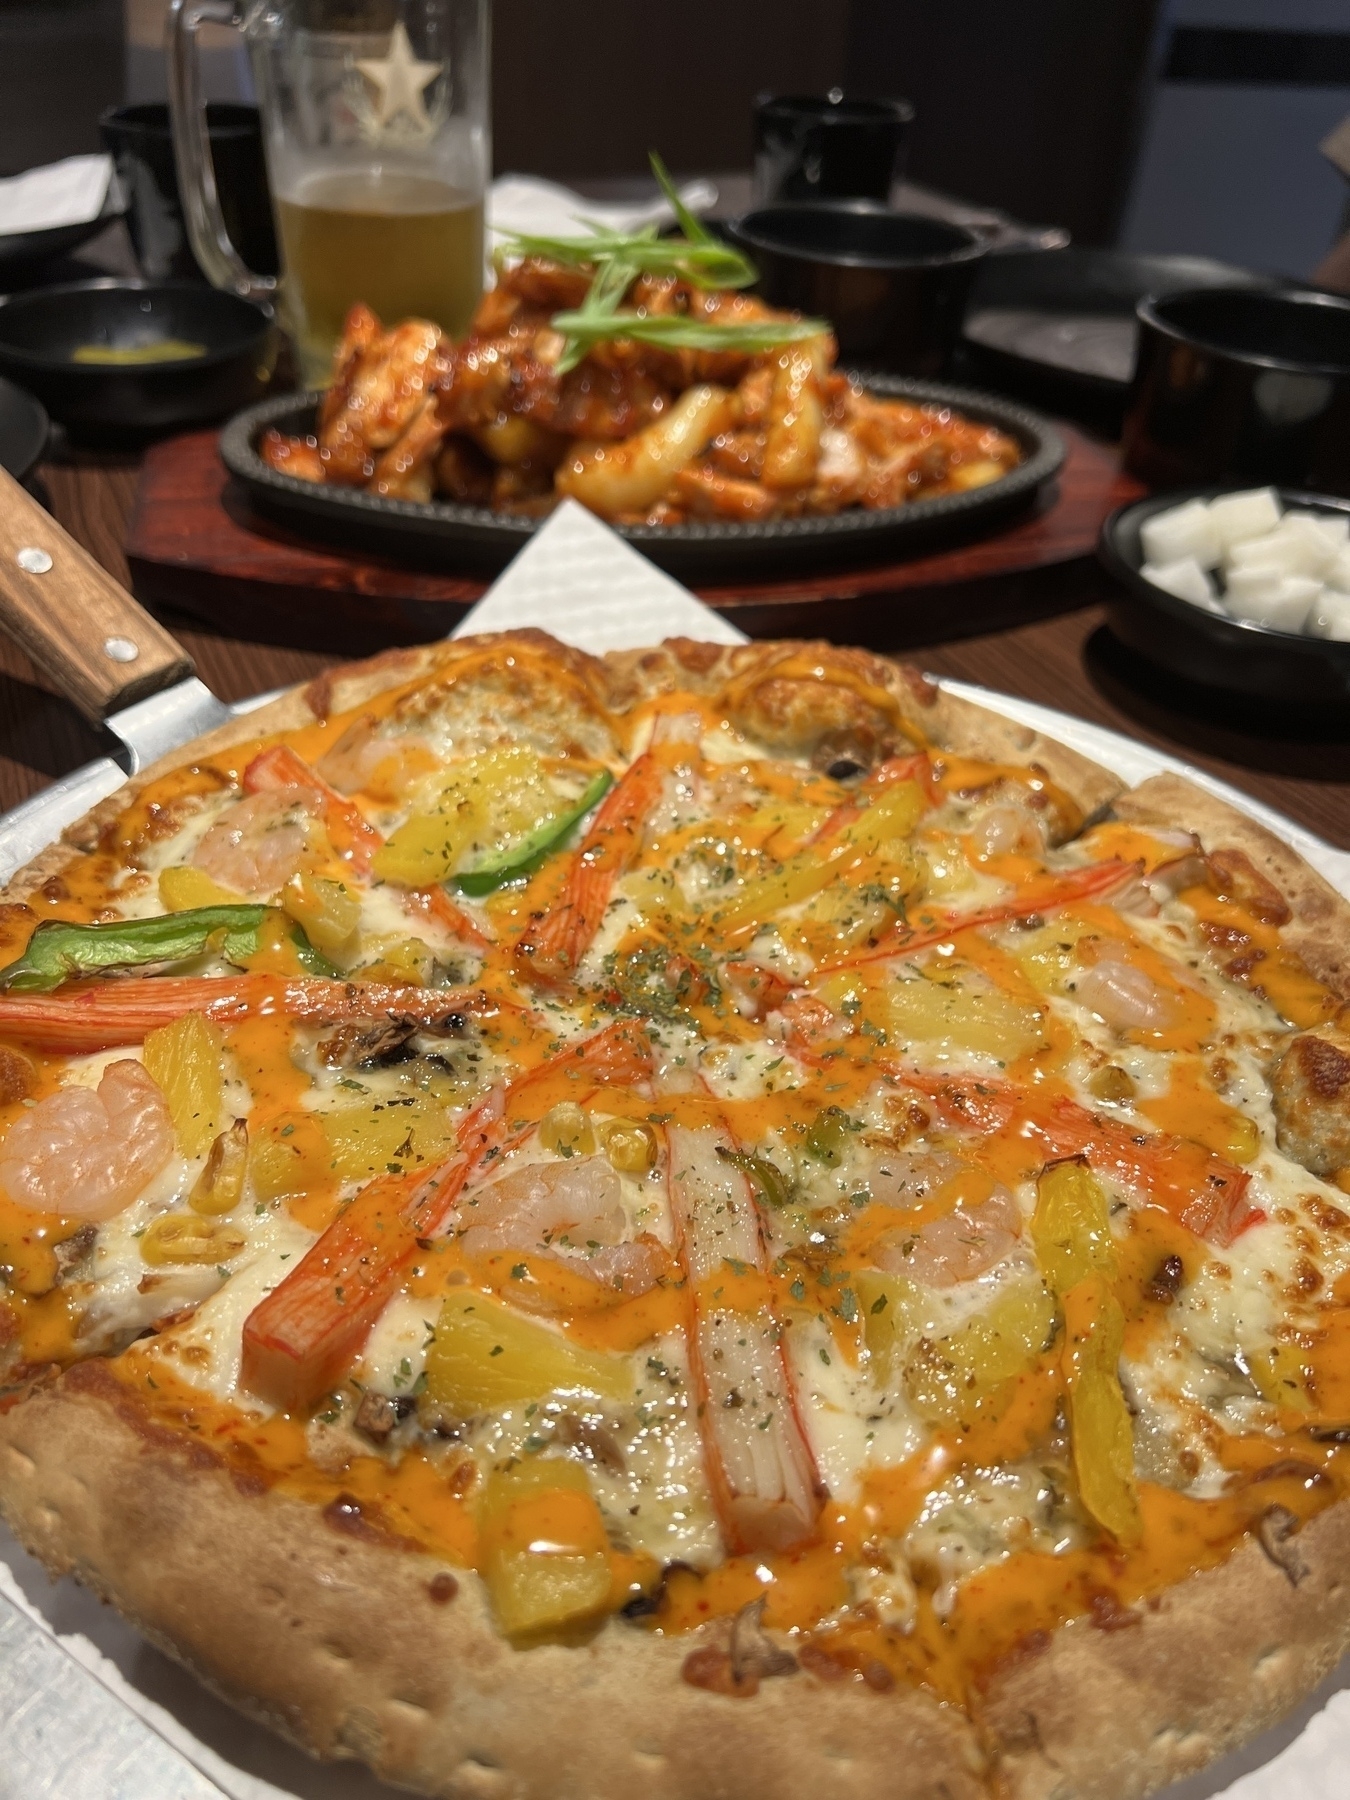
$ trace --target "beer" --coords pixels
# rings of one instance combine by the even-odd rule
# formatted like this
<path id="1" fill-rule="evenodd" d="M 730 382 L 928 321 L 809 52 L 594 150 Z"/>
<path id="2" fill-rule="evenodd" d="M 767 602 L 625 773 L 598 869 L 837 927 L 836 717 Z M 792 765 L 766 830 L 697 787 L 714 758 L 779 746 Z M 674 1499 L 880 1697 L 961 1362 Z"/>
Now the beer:
<path id="1" fill-rule="evenodd" d="M 277 210 L 285 275 L 285 312 L 300 352 L 304 380 L 311 386 L 323 385 L 329 378 L 333 350 L 351 304 L 362 300 L 388 325 L 411 315 L 431 319 L 453 336 L 464 335 L 483 289 L 483 203 L 430 176 L 400 172 L 356 171 L 310 175 L 290 197 L 277 197 Z"/>

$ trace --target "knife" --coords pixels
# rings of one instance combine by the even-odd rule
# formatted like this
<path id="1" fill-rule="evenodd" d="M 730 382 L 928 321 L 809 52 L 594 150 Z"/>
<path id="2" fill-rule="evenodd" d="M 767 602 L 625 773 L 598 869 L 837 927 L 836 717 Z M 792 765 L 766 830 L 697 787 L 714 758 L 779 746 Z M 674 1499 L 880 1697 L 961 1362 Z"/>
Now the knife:
<path id="1" fill-rule="evenodd" d="M 216 697 L 196 675 L 191 657 L 16 481 L 0 470 L 0 629 L 17 641 L 60 694 L 116 741 L 113 754 L 61 779 L 12 811 L 0 831 L 0 883 L 6 880 L 94 804 L 159 757 L 226 722 L 258 701 L 231 707 Z"/>

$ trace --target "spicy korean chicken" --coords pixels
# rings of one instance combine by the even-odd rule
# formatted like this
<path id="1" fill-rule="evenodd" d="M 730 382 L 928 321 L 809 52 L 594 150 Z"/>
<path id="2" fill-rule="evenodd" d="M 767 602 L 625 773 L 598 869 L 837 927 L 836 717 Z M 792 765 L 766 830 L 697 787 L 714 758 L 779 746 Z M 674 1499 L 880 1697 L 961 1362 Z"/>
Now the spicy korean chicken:
<path id="1" fill-rule="evenodd" d="M 726 281 L 755 277 L 743 257 L 705 235 L 701 243 L 643 238 L 622 240 L 518 240 L 526 254 L 504 259 L 463 343 L 453 343 L 429 322 L 410 319 L 386 329 L 365 305 L 352 308 L 310 438 L 267 432 L 259 448 L 270 467 L 293 476 L 412 501 L 442 498 L 536 516 L 568 496 L 614 523 L 748 522 L 890 507 L 996 482 L 1021 460 L 1021 448 L 1010 436 L 945 407 L 877 397 L 835 366 L 836 344 L 827 323 L 775 310 Z"/>

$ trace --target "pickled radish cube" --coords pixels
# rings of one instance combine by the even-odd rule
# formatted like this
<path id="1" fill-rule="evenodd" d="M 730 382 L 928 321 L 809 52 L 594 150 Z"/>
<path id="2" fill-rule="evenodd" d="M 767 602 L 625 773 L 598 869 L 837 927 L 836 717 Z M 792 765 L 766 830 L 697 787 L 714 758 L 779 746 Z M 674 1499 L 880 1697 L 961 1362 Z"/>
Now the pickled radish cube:
<path id="1" fill-rule="evenodd" d="M 1249 600 L 1261 601 L 1277 597 L 1288 573 L 1285 569 L 1276 565 L 1259 564 L 1234 568 L 1229 571 L 1225 583 L 1225 598 L 1231 611 L 1241 611 L 1241 604 Z"/>
<path id="2" fill-rule="evenodd" d="M 1202 569 L 1214 568 L 1219 562 L 1221 547 L 1216 529 L 1205 504 L 1197 500 L 1155 515 L 1142 524 L 1140 534 L 1145 561 L 1152 566 L 1170 566 L 1190 558 Z"/>
<path id="3" fill-rule="evenodd" d="M 1350 543 L 1350 517 L 1343 513 L 1318 512 L 1307 509 L 1290 509 L 1284 516 L 1284 524 L 1294 519 L 1307 521 L 1315 526 L 1338 550 Z"/>
<path id="4" fill-rule="evenodd" d="M 1287 515 L 1273 537 L 1299 544 L 1304 553 L 1306 565 L 1303 572 L 1321 579 L 1336 560 L 1338 550 L 1342 547 L 1338 541 L 1322 529 L 1320 523 L 1314 516 L 1305 513 L 1298 515 Z"/>
<path id="5" fill-rule="evenodd" d="M 1281 508 L 1277 493 L 1272 487 L 1231 493 L 1220 497 L 1209 503 L 1208 509 L 1217 531 L 1221 547 L 1226 550 L 1236 543 L 1273 531 L 1281 519 Z"/>
<path id="6" fill-rule="evenodd" d="M 1258 566 L 1278 568 L 1283 575 L 1308 575 L 1314 573 L 1312 565 L 1321 561 L 1320 547 L 1314 547 L 1300 536 L 1287 534 L 1282 529 L 1234 544 L 1228 554 L 1227 561 L 1229 572 L 1243 567 Z"/>
<path id="7" fill-rule="evenodd" d="M 1324 589 L 1321 597 L 1312 607 L 1307 617 L 1305 628 L 1310 635 L 1341 642 L 1350 642 L 1350 594 L 1343 594 Z"/>
<path id="8" fill-rule="evenodd" d="M 1240 601 L 1230 596 L 1230 611 L 1245 621 L 1258 623 L 1281 631 L 1298 633 L 1302 631 L 1314 604 L 1319 601 L 1324 591 L 1321 584 L 1311 578 L 1302 576 L 1285 576 L 1274 594 L 1258 599 L 1249 598 Z"/>
<path id="9" fill-rule="evenodd" d="M 1324 578 L 1328 586 L 1341 592 L 1350 594 L 1350 547 L 1340 552 Z"/>
<path id="10" fill-rule="evenodd" d="M 1186 557 L 1163 565 L 1145 563 L 1140 572 L 1146 581 L 1178 598 L 1215 610 L 1219 610 L 1208 576 L 1193 557 Z"/>

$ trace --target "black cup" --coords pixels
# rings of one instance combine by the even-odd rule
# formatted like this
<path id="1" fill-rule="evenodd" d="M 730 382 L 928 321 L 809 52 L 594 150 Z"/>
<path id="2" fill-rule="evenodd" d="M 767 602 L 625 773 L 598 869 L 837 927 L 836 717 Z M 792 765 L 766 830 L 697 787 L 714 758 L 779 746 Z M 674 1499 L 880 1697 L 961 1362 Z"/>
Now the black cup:
<path id="1" fill-rule="evenodd" d="M 858 100 L 835 88 L 825 95 L 758 96 L 755 105 L 754 203 L 762 207 L 777 201 L 806 201 L 830 198 L 888 199 L 893 182 L 903 170 L 914 109 L 906 100 Z"/>
<path id="2" fill-rule="evenodd" d="M 128 225 L 139 264 L 147 279 L 205 279 L 190 250 L 179 194 L 167 105 L 147 103 L 109 109 L 99 121 L 103 142 L 114 158 L 128 209 Z M 210 103 L 206 109 L 213 164 L 229 237 L 247 266 L 261 274 L 277 274 L 279 266 L 258 109 L 233 103 Z"/>
<path id="3" fill-rule="evenodd" d="M 1350 496 L 1350 299 L 1299 289 L 1209 289 L 1183 291 L 1139 302 L 1139 355 L 1125 413 L 1123 444 L 1126 467 L 1157 488 L 1230 481 L 1241 484 L 1274 484 Z"/>
<path id="4" fill-rule="evenodd" d="M 870 200 L 774 206 L 753 211 L 729 227 L 730 235 L 746 250 L 759 271 L 758 291 L 772 304 L 820 317 L 832 324 L 844 364 L 914 376 L 936 376 L 944 371 L 959 331 L 969 290 L 987 242 L 971 230 L 926 216 L 896 213 Z"/>

